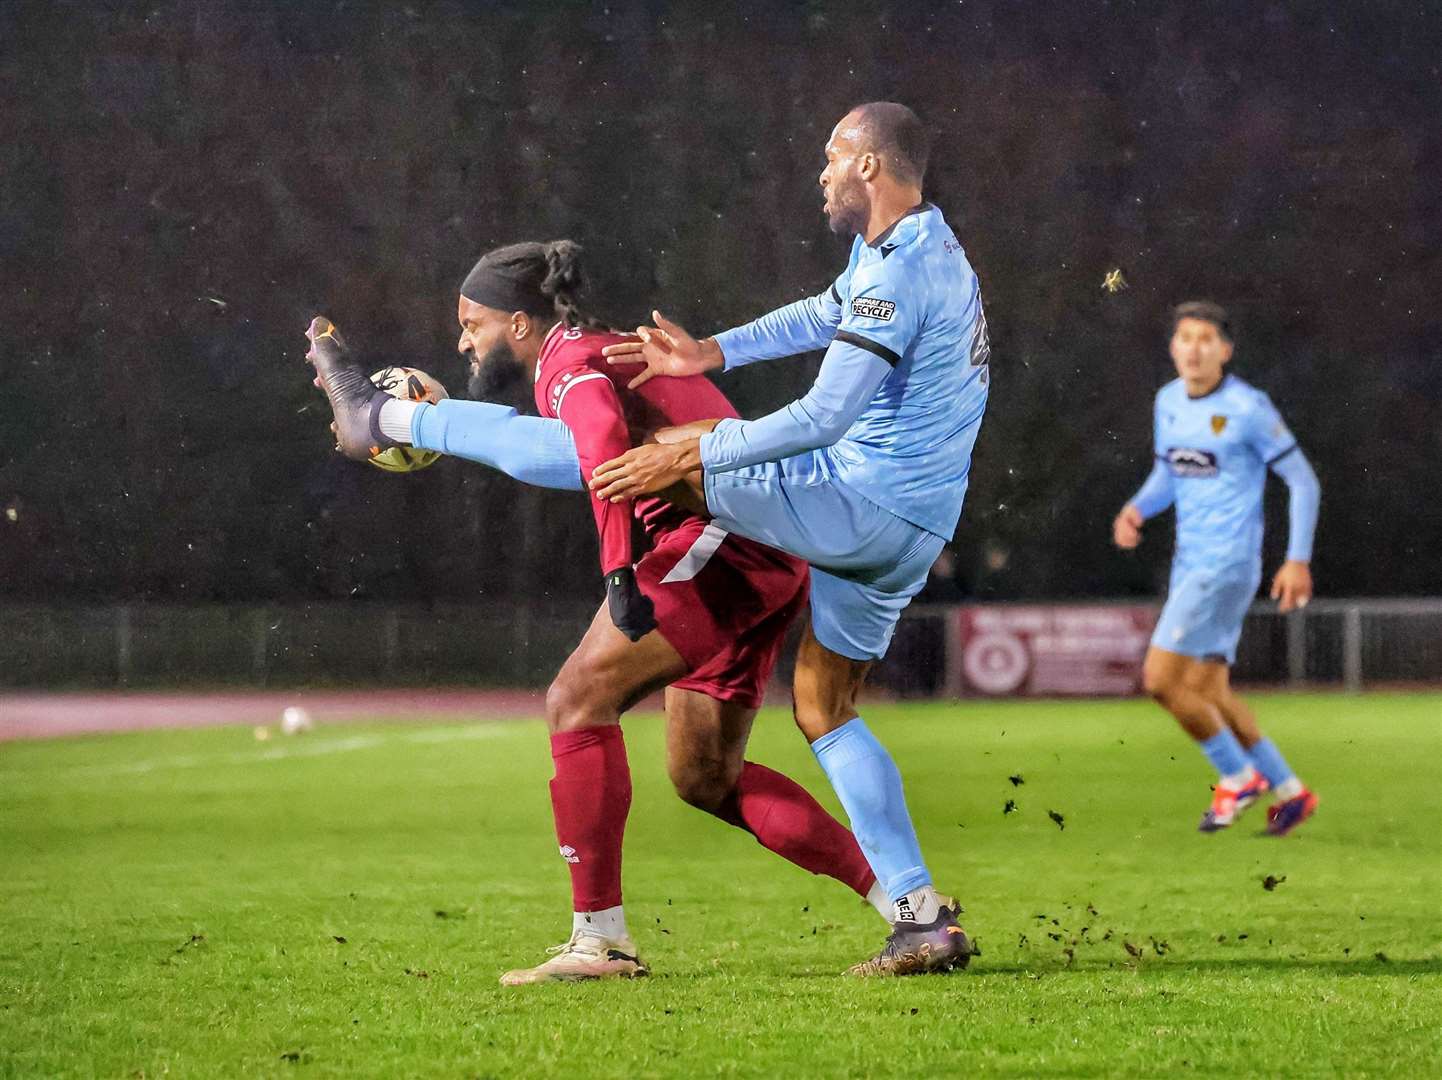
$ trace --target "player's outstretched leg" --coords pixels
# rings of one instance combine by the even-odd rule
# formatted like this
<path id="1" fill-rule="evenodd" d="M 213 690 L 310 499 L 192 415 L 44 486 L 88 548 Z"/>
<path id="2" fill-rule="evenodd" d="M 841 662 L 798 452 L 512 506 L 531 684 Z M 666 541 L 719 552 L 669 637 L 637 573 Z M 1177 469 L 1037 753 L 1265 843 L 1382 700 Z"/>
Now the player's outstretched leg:
<path id="1" fill-rule="evenodd" d="M 380 411 L 384 403 L 393 399 L 375 386 L 350 355 L 333 323 L 323 316 L 315 316 L 305 334 L 312 343 L 305 357 L 316 369 L 318 382 L 332 406 L 338 448 L 350 459 L 366 461 L 398 443 L 382 433 L 380 426 Z"/>
<path id="2" fill-rule="evenodd" d="M 1262 734 L 1250 709 L 1231 687 L 1228 670 L 1223 665 L 1206 665 L 1219 668 L 1220 673 L 1214 673 L 1208 690 L 1227 723 L 1243 746 L 1253 767 L 1264 779 L 1264 789 L 1269 786 L 1277 801 L 1268 808 L 1267 834 L 1277 836 L 1286 835 L 1309 818 L 1317 807 L 1318 799 L 1299 779 L 1274 743 Z"/>
<path id="3" fill-rule="evenodd" d="M 666 690 L 668 771 L 676 791 L 684 801 L 750 833 L 764 847 L 810 873 L 832 877 L 857 892 L 890 922 L 891 905 L 852 833 L 824 809 L 800 784 L 780 773 L 744 758 L 756 709 L 724 701 L 696 691 L 674 688 Z"/>
<path id="4" fill-rule="evenodd" d="M 1198 825 L 1199 832 L 1210 833 L 1229 827 L 1267 790 L 1267 780 L 1252 765 L 1237 736 L 1226 722 L 1212 692 L 1218 668 L 1225 677 L 1225 665 L 1198 659 L 1152 646 L 1145 657 L 1143 680 L 1147 692 L 1172 715 L 1197 744 L 1218 773 L 1211 802 Z"/>
<path id="5" fill-rule="evenodd" d="M 573 896 L 572 934 L 567 941 L 548 950 L 552 955 L 536 967 L 506 972 L 501 985 L 514 986 L 543 982 L 639 977 L 648 973 L 626 928 L 621 889 L 622 840 L 631 799 L 631 780 L 619 720 L 622 713 L 646 695 L 677 679 L 686 670 L 684 662 L 659 633 L 650 633 L 633 643 L 613 625 L 604 605 L 596 616 L 581 643 L 561 669 L 547 695 L 547 715 L 555 773 L 550 790 L 560 852 L 570 871 Z"/>
<path id="6" fill-rule="evenodd" d="M 959 908 L 954 900 L 935 892 L 907 808 L 899 772 L 890 756 L 857 713 L 856 698 L 872 662 L 851 659 L 822 646 L 809 624 L 802 638 L 795 675 L 795 719 L 846 810 L 856 838 L 893 905 L 891 936 L 877 956 L 851 967 L 851 975 L 905 975 L 958 970 L 966 966 L 973 950 L 958 920 Z"/>

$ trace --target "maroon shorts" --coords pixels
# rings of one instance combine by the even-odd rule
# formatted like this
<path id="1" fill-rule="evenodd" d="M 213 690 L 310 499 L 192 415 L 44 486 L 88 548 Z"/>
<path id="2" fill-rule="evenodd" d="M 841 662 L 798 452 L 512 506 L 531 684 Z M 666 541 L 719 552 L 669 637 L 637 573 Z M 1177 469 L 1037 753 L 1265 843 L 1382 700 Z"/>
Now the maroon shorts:
<path id="1" fill-rule="evenodd" d="M 640 590 L 653 601 L 659 631 L 689 666 L 688 674 L 671 685 L 753 708 L 760 705 L 788 629 L 808 600 L 809 576 L 806 562 L 725 531 L 712 523 L 691 519 L 657 537 L 654 548 L 643 557 L 635 569 Z"/>

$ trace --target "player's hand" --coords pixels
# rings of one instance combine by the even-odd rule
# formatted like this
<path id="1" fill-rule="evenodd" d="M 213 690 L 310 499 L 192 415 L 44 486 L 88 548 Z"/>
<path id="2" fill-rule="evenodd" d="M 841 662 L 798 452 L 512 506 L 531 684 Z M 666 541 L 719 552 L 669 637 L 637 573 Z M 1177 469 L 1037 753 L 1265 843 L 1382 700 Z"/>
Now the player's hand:
<path id="1" fill-rule="evenodd" d="M 673 485 L 701 467 L 699 439 L 669 445 L 649 444 L 634 448 L 620 457 L 604 463 L 594 470 L 589 486 L 599 499 L 617 502 L 660 491 Z"/>
<path id="2" fill-rule="evenodd" d="M 1136 548 L 1140 544 L 1142 537 L 1141 530 L 1144 524 L 1144 519 L 1141 513 L 1134 505 L 1127 504 L 1113 521 L 1113 542 L 1119 548 L 1128 550 Z"/>
<path id="3" fill-rule="evenodd" d="M 1270 595 L 1275 600 L 1279 600 L 1279 611 L 1284 613 L 1307 606 L 1313 594 L 1313 583 L 1309 563 L 1297 560 L 1287 560 L 1281 567 L 1274 578 Z"/>
<path id="4" fill-rule="evenodd" d="M 605 579 L 608 611 L 614 625 L 633 643 L 657 627 L 653 602 L 639 590 L 632 567 L 624 567 L 606 575 Z"/>
<path id="5" fill-rule="evenodd" d="M 714 339 L 697 340 L 681 327 L 665 317 L 658 311 L 652 311 L 655 327 L 639 326 L 635 332 L 638 339 L 605 347 L 603 354 L 611 365 L 644 363 L 647 367 L 628 382 L 628 389 L 635 389 L 657 375 L 684 376 L 699 374 L 724 365 L 724 356 Z"/>

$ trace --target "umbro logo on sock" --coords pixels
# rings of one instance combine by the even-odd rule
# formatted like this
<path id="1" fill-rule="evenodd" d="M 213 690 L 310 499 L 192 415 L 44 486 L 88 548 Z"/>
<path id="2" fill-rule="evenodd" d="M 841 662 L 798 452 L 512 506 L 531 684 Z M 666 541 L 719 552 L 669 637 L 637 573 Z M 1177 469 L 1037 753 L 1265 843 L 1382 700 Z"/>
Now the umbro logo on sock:
<path id="1" fill-rule="evenodd" d="M 579 856 L 574 848 L 569 845 L 563 845 L 559 847 L 559 851 L 564 860 L 569 863 L 576 864 L 581 861 Z"/>

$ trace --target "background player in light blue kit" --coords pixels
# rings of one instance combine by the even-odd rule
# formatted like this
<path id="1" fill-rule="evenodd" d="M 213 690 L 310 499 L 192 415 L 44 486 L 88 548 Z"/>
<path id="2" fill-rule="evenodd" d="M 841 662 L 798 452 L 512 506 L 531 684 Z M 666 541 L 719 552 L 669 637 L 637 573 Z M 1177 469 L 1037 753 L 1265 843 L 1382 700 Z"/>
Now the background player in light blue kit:
<path id="1" fill-rule="evenodd" d="M 1267 833 L 1284 836 L 1311 815 L 1317 803 L 1270 740 L 1262 736 L 1250 708 L 1232 691 L 1229 676 L 1244 619 L 1262 577 L 1263 491 L 1269 469 L 1283 478 L 1290 488 L 1289 539 L 1286 560 L 1272 582 L 1271 595 L 1285 612 L 1306 604 L 1312 595 L 1310 563 L 1320 489 L 1312 468 L 1267 395 L 1223 370 L 1234 350 L 1227 314 L 1216 304 L 1194 300 L 1174 309 L 1170 351 L 1180 377 L 1161 388 L 1154 401 L 1154 467 L 1142 487 L 1114 520 L 1114 542 L 1125 550 L 1138 546 L 1144 521 L 1175 505 L 1176 545 L 1168 596 L 1144 663 L 1145 688 L 1197 742 L 1219 773 L 1212 803 L 1200 822 L 1200 831 L 1211 832 L 1231 825 L 1245 808 L 1270 788 L 1279 800 L 1269 808 Z"/>
<path id="2" fill-rule="evenodd" d="M 702 342 L 657 315 L 658 328 L 639 328 L 640 341 L 606 348 L 613 361 L 648 363 L 632 385 L 656 375 L 687 375 L 825 348 L 818 380 L 804 397 L 756 421 L 727 419 L 676 429 L 595 469 L 590 485 L 603 498 L 619 500 L 661 490 L 702 503 L 720 527 L 800 556 L 812 564 L 812 621 L 800 647 L 795 683 L 796 719 L 850 817 L 858 841 L 895 906 L 893 934 L 879 956 L 852 969 L 861 974 L 904 974 L 963 965 L 970 952 L 952 900 L 938 895 L 921 855 L 896 766 L 857 713 L 857 694 L 872 663 L 887 651 L 899 614 L 926 581 L 928 570 L 959 521 L 975 441 L 987 401 L 989 349 L 977 278 L 940 210 L 921 199 L 928 140 L 916 115 L 898 103 L 873 103 L 853 109 L 836 125 L 826 147 L 827 164 L 819 179 L 832 229 L 855 236 L 848 265 L 829 289 Z"/>

